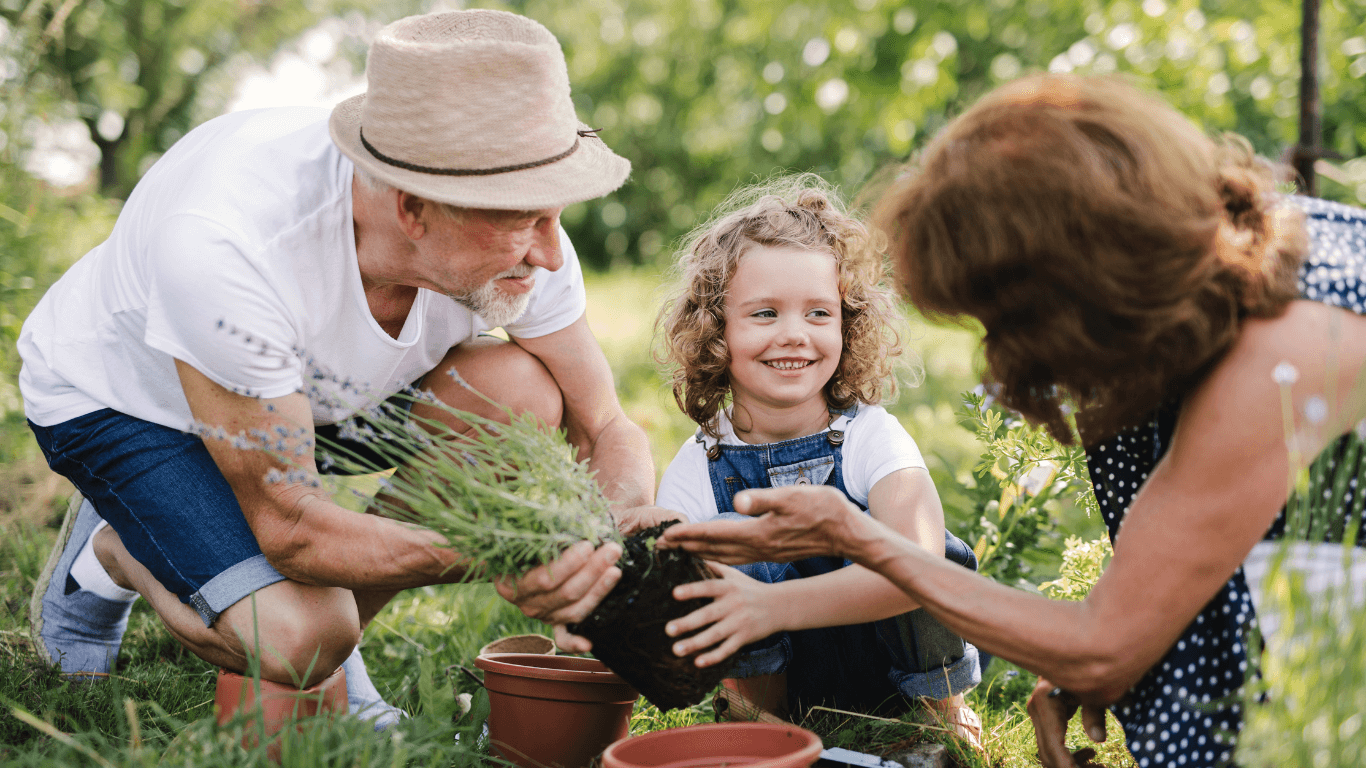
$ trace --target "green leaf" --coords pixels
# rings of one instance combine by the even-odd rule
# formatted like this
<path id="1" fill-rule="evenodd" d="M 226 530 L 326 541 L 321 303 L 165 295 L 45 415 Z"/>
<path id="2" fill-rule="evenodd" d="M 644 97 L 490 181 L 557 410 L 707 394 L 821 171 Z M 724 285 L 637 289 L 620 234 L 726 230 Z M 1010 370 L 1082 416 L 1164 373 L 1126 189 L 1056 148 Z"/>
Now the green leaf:
<path id="1" fill-rule="evenodd" d="M 419 664 L 419 702 L 424 712 L 444 722 L 452 720 L 457 710 L 456 698 L 453 687 L 444 682 L 444 676 L 437 669 L 437 665 L 433 656 L 427 655 L 421 658 Z"/>

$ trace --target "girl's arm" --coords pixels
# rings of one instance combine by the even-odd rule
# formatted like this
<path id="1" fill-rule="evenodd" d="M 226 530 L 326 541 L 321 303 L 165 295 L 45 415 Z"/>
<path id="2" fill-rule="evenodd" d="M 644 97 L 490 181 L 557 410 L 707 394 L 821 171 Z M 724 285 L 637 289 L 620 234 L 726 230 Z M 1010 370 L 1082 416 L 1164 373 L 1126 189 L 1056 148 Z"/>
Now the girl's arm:
<path id="1" fill-rule="evenodd" d="M 1366 318 L 1309 302 L 1295 302 L 1280 319 L 1248 321 L 1237 344 L 1206 382 L 1187 398 L 1169 450 L 1130 506 L 1109 567 L 1083 603 L 1058 602 L 1004 586 L 945 562 L 863 515 L 832 488 L 748 490 L 735 499 L 738 510 L 759 517 L 753 521 L 674 527 L 662 541 L 725 563 L 760 559 L 791 560 L 836 551 L 880 573 L 921 602 L 943 624 L 983 650 L 1015 662 L 1077 695 L 1084 704 L 1107 704 L 1121 697 L 1165 652 L 1261 538 L 1287 499 L 1291 464 L 1281 406 L 1281 388 L 1271 377 L 1278 364 L 1289 361 L 1299 373 L 1291 398 L 1293 411 L 1300 415 L 1310 397 L 1320 396 L 1337 409 L 1321 424 L 1300 425 L 1291 437 L 1299 467 L 1311 460 L 1326 443 L 1366 415 L 1366 408 L 1351 390 L 1366 354 Z"/>
<path id="2" fill-rule="evenodd" d="M 703 627 L 707 629 L 674 645 L 677 654 L 688 655 L 702 649 L 711 649 L 696 659 L 697 666 L 709 666 L 725 659 L 746 644 L 782 631 L 864 623 L 902 614 L 919 607 L 919 603 L 899 587 L 861 565 L 852 565 L 824 575 L 771 584 L 755 581 L 730 568 L 717 568 L 722 579 L 693 582 L 676 588 L 673 595 L 680 600 L 709 596 L 714 601 L 665 627 L 671 637 Z M 942 559 L 944 555 L 943 511 L 928 471 L 921 467 L 898 470 L 878 481 L 869 493 L 869 512 L 897 535 Z"/>

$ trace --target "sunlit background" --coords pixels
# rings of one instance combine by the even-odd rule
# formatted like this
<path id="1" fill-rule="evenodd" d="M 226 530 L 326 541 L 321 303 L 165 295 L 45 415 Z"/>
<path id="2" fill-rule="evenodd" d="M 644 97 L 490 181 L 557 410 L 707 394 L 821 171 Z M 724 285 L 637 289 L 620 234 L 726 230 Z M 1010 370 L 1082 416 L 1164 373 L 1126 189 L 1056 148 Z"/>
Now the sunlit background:
<path id="1" fill-rule="evenodd" d="M 547 25 L 564 44 L 579 117 L 635 165 L 631 181 L 614 195 L 566 209 L 563 220 L 587 266 L 600 271 L 641 265 L 657 271 L 670 260 L 672 244 L 733 187 L 784 169 L 818 171 L 853 196 L 877 172 L 907 158 L 950 117 L 991 87 L 1026 72 L 1044 70 L 1127 74 L 1155 89 L 1209 129 L 1244 133 L 1261 153 L 1277 158 L 1298 141 L 1300 6 L 1296 0 L 1197 2 L 1193 0 L 946 0 L 908 4 L 878 0 L 811 2 L 688 0 L 528 0 L 489 6 L 521 12 Z M 459 4 L 387 0 L 0 0 L 0 338 L 0 414 L 22 435 L 13 344 L 25 313 L 67 264 L 104 236 L 121 200 L 159 155 L 195 125 L 227 111 L 291 104 L 330 105 L 364 89 L 364 52 L 381 25 L 405 15 Z M 1335 158 L 1319 162 L 1320 195 L 1365 203 L 1366 199 L 1366 0 L 1323 0 L 1319 45 L 1323 113 L 1321 142 Z"/>
<path id="2" fill-rule="evenodd" d="M 735 184 L 781 168 L 817 170 L 853 191 L 877 169 L 904 157 L 965 104 L 995 84 L 1034 70 L 1128 73 L 1155 88 L 1211 129 L 1239 131 L 1271 157 L 1297 141 L 1300 5 L 1289 0 L 1224 2 L 991 0 L 900 3 L 870 0 L 819 3 L 721 2 L 714 0 L 534 1 L 488 5 L 524 13 L 546 24 L 565 45 L 579 115 L 636 165 L 633 183 L 615 196 L 568 211 L 565 222 L 593 266 L 650 262 Z M 329 105 L 363 89 L 363 52 L 377 28 L 398 16 L 459 4 L 410 2 L 187 0 L 0 0 L 0 69 L 4 90 L 0 158 L 53 186 L 123 197 L 155 158 L 195 124 L 226 111 L 287 104 Z M 1366 1 L 1330 0 L 1322 9 L 1323 142 L 1346 161 L 1359 156 L 1366 137 Z M 1357 163 L 1339 161 L 1326 168 L 1324 195 L 1366 202 L 1366 179 Z"/>
<path id="3" fill-rule="evenodd" d="M 992 0 L 781 2 L 773 0 L 528 0 L 470 5 L 518 11 L 545 24 L 565 47 L 578 115 L 634 165 L 631 181 L 614 195 L 565 210 L 564 223 L 589 269 L 589 318 L 611 362 L 626 412 L 650 433 L 656 466 L 663 466 L 694 427 L 677 412 L 649 357 L 658 276 L 670 261 L 672 245 L 733 188 L 781 170 L 815 170 L 854 197 L 878 173 L 909 157 L 950 118 L 992 87 L 1029 71 L 1122 73 L 1159 92 L 1210 131 L 1239 131 L 1268 157 L 1279 158 L 1299 142 L 1301 0 Z M 364 52 L 379 27 L 401 16 L 463 4 L 391 0 L 0 0 L 0 545 L 0 573 L 0 652 L 15 635 L 27 594 L 20 574 L 36 574 L 67 490 L 42 462 L 22 417 L 14 344 L 26 314 L 69 264 L 106 236 L 126 195 L 162 153 L 194 126 L 228 111 L 301 103 L 327 107 L 364 89 Z M 1060 501 L 1007 520 L 1004 488 L 974 473 L 983 445 L 956 418 L 961 392 L 974 384 L 974 330 L 921 327 L 908 345 L 924 359 L 925 381 L 892 409 L 921 444 L 953 529 L 972 543 L 997 539 L 1003 553 L 983 567 L 993 578 L 1028 589 L 1058 575 L 1064 536 L 1100 537 L 1101 522 Z M 1366 0 L 1321 0 L 1318 70 L 1323 109 L 1317 177 L 1321 196 L 1366 204 Z M 1015 704 L 1031 687 L 1023 675 L 988 722 L 1015 741 L 991 754 L 992 765 L 1032 765 L 1033 736 Z M 404 633 L 372 635 L 380 679 L 406 689 L 418 644 Z M 124 649 L 134 675 L 161 668 L 168 638 L 150 630 Z M 440 612 L 424 642 L 446 649 L 450 606 L 427 590 L 403 610 Z M 1117 745 L 1104 762 L 1128 766 Z M 463 614 L 496 608 L 491 596 Z"/>

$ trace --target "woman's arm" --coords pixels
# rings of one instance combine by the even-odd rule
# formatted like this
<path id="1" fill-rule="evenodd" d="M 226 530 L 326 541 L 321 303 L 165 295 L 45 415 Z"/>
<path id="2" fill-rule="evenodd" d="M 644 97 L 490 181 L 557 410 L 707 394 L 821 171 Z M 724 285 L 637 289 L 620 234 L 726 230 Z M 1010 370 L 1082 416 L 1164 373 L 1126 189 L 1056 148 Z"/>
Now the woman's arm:
<path id="1" fill-rule="evenodd" d="M 1300 374 L 1291 396 L 1297 414 L 1312 395 L 1343 405 L 1331 420 L 1296 432 L 1299 461 L 1306 464 L 1329 439 L 1366 414 L 1348 395 L 1366 354 L 1366 321 L 1352 314 L 1306 302 L 1297 302 L 1280 319 L 1248 322 L 1240 340 L 1207 381 L 1187 398 L 1169 452 L 1134 499 L 1116 542 L 1112 563 L 1083 603 L 1062 603 L 1006 587 L 944 562 L 863 515 L 831 488 L 751 490 L 736 497 L 736 508 L 758 520 L 671 528 L 663 540 L 725 563 L 759 559 L 791 560 L 836 551 L 882 574 L 918 600 L 945 625 L 985 651 L 1009 659 L 1076 694 L 1084 703 L 1107 704 L 1119 698 L 1158 660 L 1263 535 L 1286 500 L 1291 464 L 1281 412 L 1281 389 L 1271 376 L 1279 362 L 1289 361 Z"/>

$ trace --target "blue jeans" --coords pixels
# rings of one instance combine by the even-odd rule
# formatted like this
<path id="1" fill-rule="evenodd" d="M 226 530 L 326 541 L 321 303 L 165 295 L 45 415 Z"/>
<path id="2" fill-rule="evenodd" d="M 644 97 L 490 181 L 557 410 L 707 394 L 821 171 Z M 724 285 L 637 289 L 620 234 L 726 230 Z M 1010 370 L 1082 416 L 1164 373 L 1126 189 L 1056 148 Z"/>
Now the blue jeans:
<path id="1" fill-rule="evenodd" d="M 51 469 L 68 478 L 119 536 L 130 554 L 168 590 L 196 609 L 207 628 L 228 607 L 258 590 L 284 579 L 267 561 L 245 519 L 234 492 L 198 436 L 136 418 L 111 409 L 102 409 L 47 428 L 28 422 Z M 336 426 L 321 426 L 316 433 L 363 455 L 378 468 L 388 467 L 382 456 L 368 447 L 336 438 Z"/>
<path id="2" fill-rule="evenodd" d="M 231 488 L 198 436 L 138 419 L 108 408 L 48 427 L 29 424 L 52 470 L 68 478 L 119 535 L 125 547 L 163 586 L 195 609 L 209 627 L 222 611 L 253 592 L 283 579 L 262 553 Z"/>

